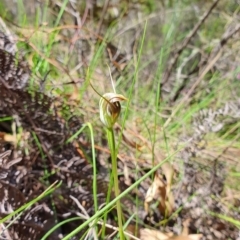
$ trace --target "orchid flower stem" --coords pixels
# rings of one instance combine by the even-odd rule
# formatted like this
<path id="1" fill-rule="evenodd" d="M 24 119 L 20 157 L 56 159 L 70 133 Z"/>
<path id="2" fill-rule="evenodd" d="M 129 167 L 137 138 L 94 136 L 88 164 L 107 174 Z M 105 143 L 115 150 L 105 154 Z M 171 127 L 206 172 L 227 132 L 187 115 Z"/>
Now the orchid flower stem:
<path id="1" fill-rule="evenodd" d="M 107 130 L 107 134 L 108 142 L 110 149 L 111 153 L 112 165 L 112 169 L 114 184 L 115 197 L 117 198 L 118 197 L 120 193 L 119 188 L 118 178 L 117 165 L 117 155 L 115 143 L 115 138 L 113 128 L 108 128 Z M 120 200 L 119 199 L 116 203 L 117 210 L 118 224 L 119 230 L 120 240 L 124 240 L 123 223 L 122 211 L 121 206 Z"/>

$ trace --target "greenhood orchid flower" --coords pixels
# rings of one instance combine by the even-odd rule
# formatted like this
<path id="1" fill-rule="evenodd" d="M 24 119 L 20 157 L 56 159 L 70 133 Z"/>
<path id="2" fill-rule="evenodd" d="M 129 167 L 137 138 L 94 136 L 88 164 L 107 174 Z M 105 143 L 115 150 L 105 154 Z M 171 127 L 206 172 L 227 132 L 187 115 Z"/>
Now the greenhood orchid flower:
<path id="1" fill-rule="evenodd" d="M 100 119 L 105 126 L 109 129 L 113 127 L 119 116 L 121 111 L 121 106 L 120 101 L 128 100 L 123 95 L 114 93 L 105 93 L 101 98 L 99 102 L 100 115 Z"/>

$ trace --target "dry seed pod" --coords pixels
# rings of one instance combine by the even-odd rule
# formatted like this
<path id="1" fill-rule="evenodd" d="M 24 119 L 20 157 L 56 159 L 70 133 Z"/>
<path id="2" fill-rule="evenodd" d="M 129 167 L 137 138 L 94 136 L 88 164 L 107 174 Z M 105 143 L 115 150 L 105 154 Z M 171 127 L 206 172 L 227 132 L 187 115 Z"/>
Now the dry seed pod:
<path id="1" fill-rule="evenodd" d="M 121 109 L 120 101 L 128 100 L 123 96 L 124 95 L 113 93 L 105 93 L 101 98 L 99 102 L 100 115 L 100 119 L 105 126 L 109 129 L 113 127 L 113 126 L 117 120 L 119 115 L 120 115 Z"/>

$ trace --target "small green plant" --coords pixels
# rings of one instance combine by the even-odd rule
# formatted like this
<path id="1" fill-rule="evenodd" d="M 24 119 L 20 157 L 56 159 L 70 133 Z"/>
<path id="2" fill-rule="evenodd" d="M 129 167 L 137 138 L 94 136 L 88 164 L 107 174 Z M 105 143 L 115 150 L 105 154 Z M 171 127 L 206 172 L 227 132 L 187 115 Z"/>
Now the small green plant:
<path id="1" fill-rule="evenodd" d="M 114 130 L 113 127 L 119 116 L 121 111 L 121 106 L 120 101 L 128 100 L 122 95 L 118 94 L 114 91 L 114 93 L 107 93 L 102 96 L 99 103 L 100 115 L 100 119 L 106 128 L 109 147 L 111 152 L 112 166 L 112 170 L 114 185 L 115 197 L 118 197 L 120 193 L 119 192 L 118 178 L 117 165 L 117 152 L 115 142 Z M 116 203 L 117 207 L 117 211 L 118 223 L 119 227 L 120 239 L 122 240 L 124 239 L 123 226 L 123 220 L 120 200 L 119 199 Z"/>

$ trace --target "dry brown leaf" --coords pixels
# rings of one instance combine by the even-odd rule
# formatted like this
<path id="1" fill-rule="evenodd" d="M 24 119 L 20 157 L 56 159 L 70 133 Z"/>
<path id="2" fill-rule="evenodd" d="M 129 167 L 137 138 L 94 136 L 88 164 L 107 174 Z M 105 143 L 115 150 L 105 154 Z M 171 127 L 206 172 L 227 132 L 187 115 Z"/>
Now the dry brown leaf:
<path id="1" fill-rule="evenodd" d="M 167 240 L 174 235 L 171 233 L 165 233 L 159 232 L 161 231 L 146 229 L 147 228 L 143 229 L 140 229 L 140 239 L 143 240 Z"/>
<path id="2" fill-rule="evenodd" d="M 184 236 L 188 236 L 189 234 L 189 229 L 190 219 L 186 219 L 183 223 L 183 225 L 182 223 L 183 227 L 181 235 Z"/>
<path id="3" fill-rule="evenodd" d="M 154 179 L 154 180 L 151 186 L 148 190 L 146 194 L 145 201 L 144 206 L 145 204 L 145 211 L 149 212 L 149 203 L 155 200 L 159 200 L 159 210 L 163 216 L 169 216 L 173 212 L 174 206 L 174 199 L 173 195 L 171 191 L 171 184 L 170 176 L 172 176 L 171 170 L 172 169 L 168 166 L 165 167 L 169 169 L 166 169 L 169 183 L 167 185 L 163 180 L 162 176 L 156 173 Z"/>
<path id="4" fill-rule="evenodd" d="M 169 193 L 171 189 L 172 181 L 174 173 L 174 170 L 172 166 L 169 162 L 165 162 L 161 167 L 166 178 L 167 182 L 167 194 Z"/>
<path id="5" fill-rule="evenodd" d="M 166 191 L 166 185 L 163 180 L 161 176 L 157 174 L 155 174 L 154 180 L 152 184 L 148 190 L 146 194 L 145 201 L 145 211 L 149 212 L 148 211 L 148 204 L 154 200 L 160 200 L 165 207 Z"/>
<path id="6" fill-rule="evenodd" d="M 192 235 L 184 236 L 174 236 L 168 239 L 169 240 L 199 240 L 203 237 L 202 236 L 201 234 L 190 234 Z"/>
<path id="7" fill-rule="evenodd" d="M 5 142 L 13 142 L 11 143 L 17 144 L 17 136 L 12 134 L 9 134 L 5 133 L 3 139 Z"/>
<path id="8" fill-rule="evenodd" d="M 187 236 L 174 236 L 173 233 L 162 233 L 161 231 L 146 229 L 140 229 L 140 239 L 143 240 L 201 240 L 202 236 L 202 234 L 191 234 Z"/>
<path id="9" fill-rule="evenodd" d="M 19 140 L 23 140 L 28 138 L 29 137 L 29 133 L 27 132 L 19 134 L 9 134 L 4 132 L 0 132 L 0 141 L 3 140 L 1 141 L 8 142 L 14 144 L 14 146 L 18 146 L 17 145 L 19 141 Z"/>

